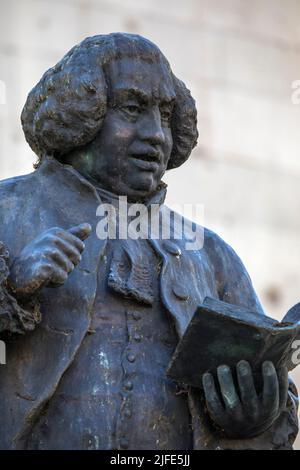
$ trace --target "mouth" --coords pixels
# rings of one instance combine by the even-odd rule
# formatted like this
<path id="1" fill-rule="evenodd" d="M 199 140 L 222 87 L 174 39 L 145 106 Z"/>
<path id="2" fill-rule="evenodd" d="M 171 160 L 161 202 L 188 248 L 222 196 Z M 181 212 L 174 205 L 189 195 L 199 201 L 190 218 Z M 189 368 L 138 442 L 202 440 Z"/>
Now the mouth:
<path id="1" fill-rule="evenodd" d="M 158 153 L 144 153 L 140 154 L 132 154 L 130 157 L 134 164 L 136 166 L 140 169 L 146 171 L 155 172 L 157 169 L 160 163 L 160 154 Z"/>

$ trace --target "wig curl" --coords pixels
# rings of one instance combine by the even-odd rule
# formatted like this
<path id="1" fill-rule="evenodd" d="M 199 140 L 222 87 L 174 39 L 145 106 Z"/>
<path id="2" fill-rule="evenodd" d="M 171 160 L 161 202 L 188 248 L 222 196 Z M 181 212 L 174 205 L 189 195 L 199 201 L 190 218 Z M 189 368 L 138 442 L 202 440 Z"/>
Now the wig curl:
<path id="1" fill-rule="evenodd" d="M 106 113 L 107 103 L 108 85 L 105 72 L 107 66 L 111 61 L 126 57 L 131 58 L 138 58 L 151 63 L 160 62 L 164 63 L 168 70 L 172 79 L 176 96 L 171 125 L 173 140 L 173 146 L 167 169 L 176 168 L 186 161 L 197 142 L 197 113 L 194 100 L 185 85 L 172 73 L 169 63 L 156 45 L 141 36 L 122 33 L 113 33 L 108 35 L 99 35 L 87 38 L 73 48 L 53 67 L 48 70 L 29 94 L 21 115 L 22 126 L 26 139 L 33 151 L 37 154 L 39 164 L 45 154 L 51 155 L 58 158 L 77 148 L 84 146 L 93 140 L 100 130 Z"/>

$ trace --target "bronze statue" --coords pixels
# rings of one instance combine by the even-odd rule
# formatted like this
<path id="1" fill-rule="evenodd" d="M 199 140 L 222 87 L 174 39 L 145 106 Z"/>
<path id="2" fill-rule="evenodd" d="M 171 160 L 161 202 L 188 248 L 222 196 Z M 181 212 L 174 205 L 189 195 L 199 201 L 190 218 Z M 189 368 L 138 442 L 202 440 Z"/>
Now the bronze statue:
<path id="1" fill-rule="evenodd" d="M 218 368 L 218 385 L 208 373 L 203 380 L 204 389 L 176 385 L 165 373 L 176 346 L 197 307 L 207 296 L 251 309 L 264 314 L 245 268 L 233 250 L 212 231 L 204 229 L 204 246 L 200 249 L 186 250 L 185 240 L 173 236 L 179 226 L 176 217 L 172 217 L 170 238 L 100 239 L 97 235 L 97 209 L 105 203 L 117 207 L 118 196 L 126 196 L 128 207 L 138 202 L 149 208 L 154 201 L 163 213 L 166 187 L 162 180 L 165 171 L 179 167 L 187 160 L 197 140 L 195 103 L 185 85 L 175 77 L 165 57 L 153 43 L 137 35 L 116 33 L 88 38 L 74 48 L 54 67 L 47 71 L 29 95 L 22 113 L 22 123 L 26 139 L 38 157 L 35 172 L 0 182 L 1 247 L 0 256 L 0 331 L 7 344 L 7 365 L 0 367 L 1 419 L 0 448 L 7 449 L 290 449 L 297 433 L 297 393 L 284 368 L 277 371 L 269 360 L 262 367 L 263 392 L 259 396 L 254 388 L 251 368 L 242 356 L 236 367 L 238 385 L 226 363 Z"/>

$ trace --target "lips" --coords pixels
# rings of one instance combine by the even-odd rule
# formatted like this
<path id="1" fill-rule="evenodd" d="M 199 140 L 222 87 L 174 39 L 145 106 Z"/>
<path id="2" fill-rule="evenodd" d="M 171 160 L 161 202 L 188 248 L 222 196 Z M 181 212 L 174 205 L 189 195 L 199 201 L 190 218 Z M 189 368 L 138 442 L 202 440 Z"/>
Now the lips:
<path id="1" fill-rule="evenodd" d="M 134 164 L 136 166 L 140 169 L 146 171 L 156 171 L 158 166 L 159 166 L 161 160 L 160 156 L 161 155 L 157 152 L 133 154 L 130 157 Z"/>

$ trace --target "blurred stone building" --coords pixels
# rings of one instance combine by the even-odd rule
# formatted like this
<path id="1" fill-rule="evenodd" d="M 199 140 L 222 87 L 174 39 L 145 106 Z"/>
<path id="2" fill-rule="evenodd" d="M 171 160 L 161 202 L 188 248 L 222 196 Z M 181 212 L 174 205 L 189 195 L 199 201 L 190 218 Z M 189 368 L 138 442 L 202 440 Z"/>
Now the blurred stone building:
<path id="1" fill-rule="evenodd" d="M 197 101 L 200 137 L 198 146 L 189 161 L 178 171 L 172 171 L 164 178 L 169 184 L 168 203 L 203 203 L 205 208 L 205 224 L 217 232 L 234 247 L 245 263 L 267 312 L 272 316 L 282 317 L 289 307 L 300 301 L 300 157 L 300 105 L 292 102 L 292 84 L 300 78 L 300 0 L 133 0 L 4 0 L 0 0 L 0 79 L 6 88 L 6 104 L 0 104 L 0 179 L 31 171 L 35 158 L 23 137 L 19 116 L 28 92 L 35 84 L 45 70 L 56 63 L 73 45 L 89 35 L 119 31 L 135 32 L 145 36 L 157 43 L 169 60 L 175 73 L 188 85 Z"/>

